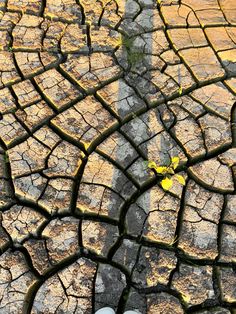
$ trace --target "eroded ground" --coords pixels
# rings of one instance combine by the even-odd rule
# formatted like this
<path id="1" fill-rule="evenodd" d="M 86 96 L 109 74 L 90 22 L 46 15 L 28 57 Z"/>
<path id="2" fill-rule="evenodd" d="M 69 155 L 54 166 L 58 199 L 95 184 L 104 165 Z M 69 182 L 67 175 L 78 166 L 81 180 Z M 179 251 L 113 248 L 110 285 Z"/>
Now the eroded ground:
<path id="1" fill-rule="evenodd" d="M 90 314 L 104 306 L 111 306 L 119 313 L 133 308 L 143 314 L 178 314 L 189 313 L 236 314 L 236 111 L 236 0 L 7 0 L 0 0 L 0 205 L 1 212 L 0 247 L 0 314 L 7 314 Z M 170 191 L 166 192 L 160 187 L 160 178 L 145 167 L 144 160 L 153 160 L 158 164 L 166 164 L 172 156 L 180 156 L 181 162 L 176 171 L 185 177 L 187 183 L 184 188 L 176 181 Z"/>

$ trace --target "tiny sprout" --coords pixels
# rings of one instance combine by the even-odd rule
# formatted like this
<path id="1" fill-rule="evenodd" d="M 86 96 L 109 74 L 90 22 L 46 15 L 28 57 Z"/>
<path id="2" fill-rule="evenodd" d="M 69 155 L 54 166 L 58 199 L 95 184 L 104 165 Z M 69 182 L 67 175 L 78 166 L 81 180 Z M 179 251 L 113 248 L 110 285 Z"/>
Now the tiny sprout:
<path id="1" fill-rule="evenodd" d="M 137 118 L 137 115 L 134 113 L 132 113 L 132 117 L 133 119 Z"/>
<path id="2" fill-rule="evenodd" d="M 5 163 L 9 163 L 9 157 L 7 153 L 6 155 L 5 153 L 4 158 Z"/>
<path id="3" fill-rule="evenodd" d="M 147 161 L 146 163 L 148 168 L 153 169 L 157 174 L 164 177 L 161 181 L 161 185 L 164 190 L 170 190 L 173 184 L 173 178 L 176 178 L 181 185 L 185 185 L 185 180 L 183 176 L 178 174 L 175 174 L 175 169 L 178 167 L 180 160 L 178 156 L 171 158 L 171 161 L 169 166 L 157 166 L 155 162 L 153 161 Z"/>
<path id="4" fill-rule="evenodd" d="M 178 90 L 179 95 L 181 96 L 183 92 L 183 89 L 181 85 Z"/>
<path id="5" fill-rule="evenodd" d="M 170 246 L 173 246 L 179 239 L 180 238 L 176 235 L 173 240 L 170 244 Z"/>

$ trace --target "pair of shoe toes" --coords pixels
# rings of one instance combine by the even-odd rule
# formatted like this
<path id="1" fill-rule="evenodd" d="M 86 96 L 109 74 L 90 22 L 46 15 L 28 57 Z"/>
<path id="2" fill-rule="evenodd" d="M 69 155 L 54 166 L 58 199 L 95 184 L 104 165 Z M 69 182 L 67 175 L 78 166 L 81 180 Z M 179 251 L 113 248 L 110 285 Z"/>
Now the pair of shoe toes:
<path id="1" fill-rule="evenodd" d="M 101 309 L 98 310 L 98 312 L 97 310 L 95 314 L 115 314 L 115 312 L 112 308 L 106 307 Z M 133 311 L 128 311 L 124 312 L 124 314 L 138 314 L 137 312 Z"/>

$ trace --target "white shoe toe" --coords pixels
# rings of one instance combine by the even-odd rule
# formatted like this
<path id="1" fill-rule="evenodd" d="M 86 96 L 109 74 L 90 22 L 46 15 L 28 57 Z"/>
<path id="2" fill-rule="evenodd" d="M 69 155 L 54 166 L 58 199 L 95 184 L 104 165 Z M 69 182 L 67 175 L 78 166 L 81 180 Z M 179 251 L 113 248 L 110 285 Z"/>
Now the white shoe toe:
<path id="1" fill-rule="evenodd" d="M 102 308 L 95 312 L 95 314 L 115 314 L 114 310 L 112 308 L 106 307 L 104 308 Z"/>

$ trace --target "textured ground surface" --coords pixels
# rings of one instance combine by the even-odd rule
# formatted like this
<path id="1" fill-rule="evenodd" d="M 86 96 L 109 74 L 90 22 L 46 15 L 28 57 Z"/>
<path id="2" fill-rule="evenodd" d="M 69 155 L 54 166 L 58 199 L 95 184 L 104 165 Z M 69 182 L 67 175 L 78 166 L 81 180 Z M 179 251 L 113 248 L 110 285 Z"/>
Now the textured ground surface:
<path id="1" fill-rule="evenodd" d="M 0 0 L 0 207 L 1 211 L 0 242 L 0 314 L 90 314 L 103 306 L 112 306 L 119 313 L 129 309 L 136 309 L 142 314 L 178 314 L 189 313 L 236 314 L 236 120 L 236 0 Z M 180 156 L 181 162 L 176 171 L 185 177 L 187 184 L 183 187 L 176 181 L 169 192 L 164 192 L 158 179 L 152 171 L 145 168 L 144 160 L 153 160 L 158 164 L 167 164 L 171 156 Z"/>

